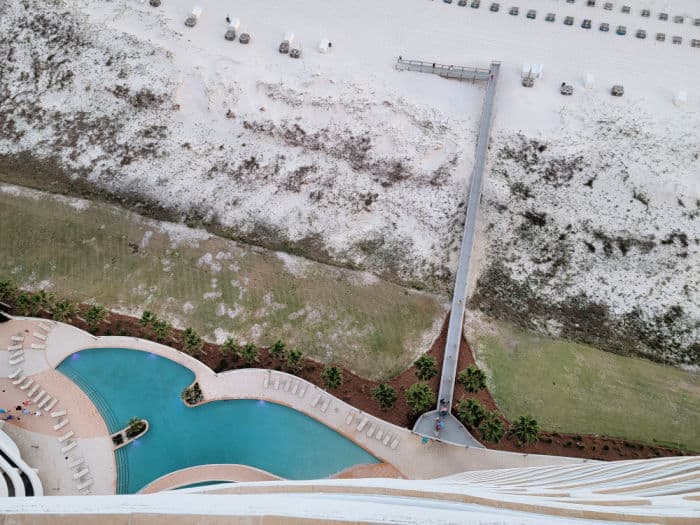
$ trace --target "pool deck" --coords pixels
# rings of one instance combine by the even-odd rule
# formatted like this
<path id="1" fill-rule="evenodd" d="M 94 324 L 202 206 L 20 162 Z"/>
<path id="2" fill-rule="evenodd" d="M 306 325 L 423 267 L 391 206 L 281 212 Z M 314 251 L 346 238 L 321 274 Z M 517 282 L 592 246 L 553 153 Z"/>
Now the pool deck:
<path id="1" fill-rule="evenodd" d="M 52 410 L 65 409 L 78 445 L 76 449 L 85 459 L 91 472 L 97 472 L 91 492 L 97 494 L 113 494 L 116 490 L 116 467 L 108 430 L 97 409 L 86 394 L 54 369 L 67 357 L 80 350 L 95 348 L 125 348 L 153 353 L 174 361 L 192 370 L 207 402 L 230 399 L 261 399 L 290 407 L 315 419 L 351 440 L 392 468 L 351 469 L 343 474 L 366 477 L 370 475 L 427 479 L 472 470 L 580 463 L 590 461 L 571 458 L 513 453 L 453 445 L 432 440 L 422 443 L 422 437 L 408 429 L 391 424 L 355 408 L 322 389 L 296 376 L 276 371 L 252 368 L 216 373 L 199 361 L 188 355 L 161 344 L 132 337 L 97 337 L 69 325 L 35 319 L 18 318 L 0 325 L 0 385 L 6 392 L 2 396 L 14 403 L 24 399 L 24 393 L 6 377 L 19 366 L 32 379 L 61 401 Z M 18 441 L 21 452 L 31 465 L 34 457 L 47 494 L 78 494 L 67 460 L 60 455 L 57 437 L 66 431 L 68 427 L 56 432 L 52 427 L 54 420 L 48 414 L 7 421 L 4 428 Z M 11 367 L 8 363 L 7 347 L 11 345 L 11 335 L 24 334 L 25 362 Z M 172 486 L 200 482 L 204 471 L 199 468 L 179 470 Z M 39 447 L 56 448 L 50 462 L 33 447 L 40 441 Z M 39 326 L 40 322 L 50 327 L 45 342 L 34 337 L 34 333 L 45 333 Z M 46 349 L 31 349 L 31 343 L 45 344 Z M 237 473 L 228 469 L 223 479 L 228 480 Z M 208 475 L 214 475 L 213 466 L 206 466 Z"/>

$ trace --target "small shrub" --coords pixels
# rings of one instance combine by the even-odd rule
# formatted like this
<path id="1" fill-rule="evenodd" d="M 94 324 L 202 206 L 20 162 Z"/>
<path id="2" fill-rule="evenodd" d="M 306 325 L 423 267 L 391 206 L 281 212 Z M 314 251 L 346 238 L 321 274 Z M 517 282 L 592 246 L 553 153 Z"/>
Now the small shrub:
<path id="1" fill-rule="evenodd" d="M 528 444 L 537 442 L 539 433 L 539 427 L 537 421 L 529 415 L 525 415 L 520 417 L 512 424 L 510 431 L 518 439 L 518 445 Z"/>
<path id="2" fill-rule="evenodd" d="M 195 356 L 199 355 L 201 353 L 203 346 L 203 341 L 200 335 L 192 328 L 188 327 L 183 331 L 181 336 L 182 338 L 183 351 L 188 354 Z"/>
<path id="3" fill-rule="evenodd" d="M 96 304 L 91 306 L 84 314 L 84 318 L 90 330 L 94 331 L 106 318 L 107 314 L 107 310 L 101 305 Z"/>
<path id="4" fill-rule="evenodd" d="M 140 418 L 136 417 L 132 417 L 128 422 L 128 426 L 126 430 L 126 436 L 129 438 L 133 438 L 145 431 L 146 425 Z"/>
<path id="5" fill-rule="evenodd" d="M 66 299 L 64 299 L 55 303 L 53 307 L 52 316 L 53 319 L 59 322 L 66 322 L 77 314 L 77 308 L 76 304 Z"/>
<path id="6" fill-rule="evenodd" d="M 156 320 L 156 317 L 154 313 L 148 310 L 145 310 L 142 314 L 141 319 L 140 317 L 139 323 L 140 325 L 145 327 L 147 326 Z"/>
<path id="7" fill-rule="evenodd" d="M 9 301 L 15 298 L 18 292 L 17 288 L 13 282 L 5 279 L 0 281 L 0 302 L 4 302 Z"/>
<path id="8" fill-rule="evenodd" d="M 397 394 L 395 389 L 391 386 L 387 384 L 380 384 L 374 389 L 373 394 L 375 398 L 379 403 L 380 407 L 384 410 L 392 408 L 397 399 Z"/>
<path id="9" fill-rule="evenodd" d="M 184 389 L 181 394 L 181 398 L 189 405 L 194 405 L 200 403 L 203 399 L 203 395 L 200 388 L 198 383 L 196 381 L 194 384 Z"/>
<path id="10" fill-rule="evenodd" d="M 486 386 L 486 374 L 475 366 L 471 365 L 464 370 L 458 373 L 458 381 L 469 393 L 475 393 L 485 388 Z"/>
<path id="11" fill-rule="evenodd" d="M 303 355 L 301 351 L 297 349 L 293 349 L 286 353 L 285 360 L 288 371 L 295 373 L 301 371 L 301 364 L 303 357 Z"/>
<path id="12" fill-rule="evenodd" d="M 233 338 L 229 336 L 221 346 L 221 351 L 222 355 L 226 356 L 230 356 L 235 359 L 238 359 L 240 356 L 240 346 L 235 342 Z"/>
<path id="13" fill-rule="evenodd" d="M 503 423 L 496 412 L 490 411 L 478 427 L 484 440 L 491 443 L 498 443 L 502 438 L 505 432 L 505 428 Z"/>
<path id="14" fill-rule="evenodd" d="M 170 323 L 165 320 L 159 319 L 154 319 L 151 326 L 154 337 L 158 342 L 162 342 L 166 340 L 170 335 L 172 330 Z"/>
<path id="15" fill-rule="evenodd" d="M 435 394 L 428 384 L 423 382 L 419 382 L 410 386 L 407 390 L 405 395 L 407 404 L 414 414 L 420 414 L 430 409 L 435 403 Z"/>
<path id="16" fill-rule="evenodd" d="M 248 343 L 242 348 L 241 355 L 246 364 L 246 365 L 250 366 L 254 363 L 258 361 L 258 350 L 256 346 L 252 343 Z"/>
<path id="17" fill-rule="evenodd" d="M 285 344 L 280 340 L 278 340 L 270 347 L 269 352 L 270 356 L 275 359 L 279 359 L 284 356 Z"/>
<path id="18" fill-rule="evenodd" d="M 456 408 L 457 416 L 461 421 L 472 428 L 478 428 L 487 415 L 487 411 L 476 398 L 470 398 L 466 400 L 463 399 L 459 401 Z"/>
<path id="19" fill-rule="evenodd" d="M 327 389 L 336 389 L 341 386 L 343 381 L 342 372 L 340 368 L 333 366 L 329 367 L 326 367 L 321 374 L 321 377 Z"/>
<path id="20" fill-rule="evenodd" d="M 421 380 L 428 380 L 436 376 L 438 372 L 436 364 L 436 360 L 431 356 L 426 355 L 422 355 L 417 359 L 415 363 L 416 369 L 416 376 Z"/>

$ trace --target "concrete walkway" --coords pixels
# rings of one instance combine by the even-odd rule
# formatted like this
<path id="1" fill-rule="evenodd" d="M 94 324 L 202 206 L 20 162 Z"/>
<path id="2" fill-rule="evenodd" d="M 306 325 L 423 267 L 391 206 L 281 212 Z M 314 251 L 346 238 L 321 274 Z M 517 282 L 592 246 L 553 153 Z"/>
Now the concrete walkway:
<path id="1" fill-rule="evenodd" d="M 436 418 L 440 417 L 438 412 L 442 399 L 447 407 L 452 407 L 453 397 L 462 332 L 465 307 L 467 299 L 467 287 L 469 270 L 481 194 L 483 175 L 486 160 L 496 87 L 500 67 L 500 63 L 495 62 L 491 64 L 487 78 L 487 84 L 477 141 L 475 161 L 469 190 L 466 217 L 452 302 L 438 397 L 438 404 L 435 410 L 422 415 L 414 427 L 414 431 L 420 434 L 455 443 L 475 447 L 483 447 L 451 413 L 442 418 L 442 428 L 438 435 L 435 431 Z"/>

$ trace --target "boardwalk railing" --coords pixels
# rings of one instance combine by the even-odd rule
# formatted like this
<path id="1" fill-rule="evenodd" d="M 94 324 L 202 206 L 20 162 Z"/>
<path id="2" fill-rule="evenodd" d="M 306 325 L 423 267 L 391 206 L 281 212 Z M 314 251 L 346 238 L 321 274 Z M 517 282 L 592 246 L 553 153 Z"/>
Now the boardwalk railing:
<path id="1" fill-rule="evenodd" d="M 436 74 L 443 77 L 474 81 L 479 80 L 489 80 L 489 69 L 450 65 L 412 60 L 405 60 L 401 58 L 396 60 L 395 68 L 401 71 L 405 70 Z"/>

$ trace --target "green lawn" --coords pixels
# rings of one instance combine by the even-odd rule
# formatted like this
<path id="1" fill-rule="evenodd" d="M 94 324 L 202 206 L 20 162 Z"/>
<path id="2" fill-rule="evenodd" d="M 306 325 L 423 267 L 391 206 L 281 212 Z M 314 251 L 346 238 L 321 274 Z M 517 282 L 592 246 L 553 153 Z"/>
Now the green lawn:
<path id="1" fill-rule="evenodd" d="M 478 360 L 488 371 L 490 388 L 502 410 L 510 420 L 522 414 L 530 414 L 538 420 L 543 429 L 577 433 L 601 434 L 659 444 L 666 444 L 700 452 L 700 375 L 634 358 L 617 356 L 592 347 L 556 339 L 540 337 L 499 322 L 494 331 L 476 330 L 469 338 Z"/>
<path id="2" fill-rule="evenodd" d="M 24 286 L 36 286 L 44 281 L 60 296 L 66 295 L 78 301 L 94 300 L 109 307 L 139 314 L 148 308 L 182 326 L 192 326 L 212 338 L 230 333 L 241 341 L 268 344 L 279 338 L 321 361 L 338 362 L 369 378 L 387 378 L 407 368 L 422 350 L 421 338 L 445 316 L 445 298 L 416 292 L 362 274 L 296 258 L 288 266 L 275 252 L 254 248 L 180 226 L 153 221 L 112 206 L 94 203 L 77 209 L 65 199 L 38 192 L 0 192 L 0 278 L 9 277 Z"/>

